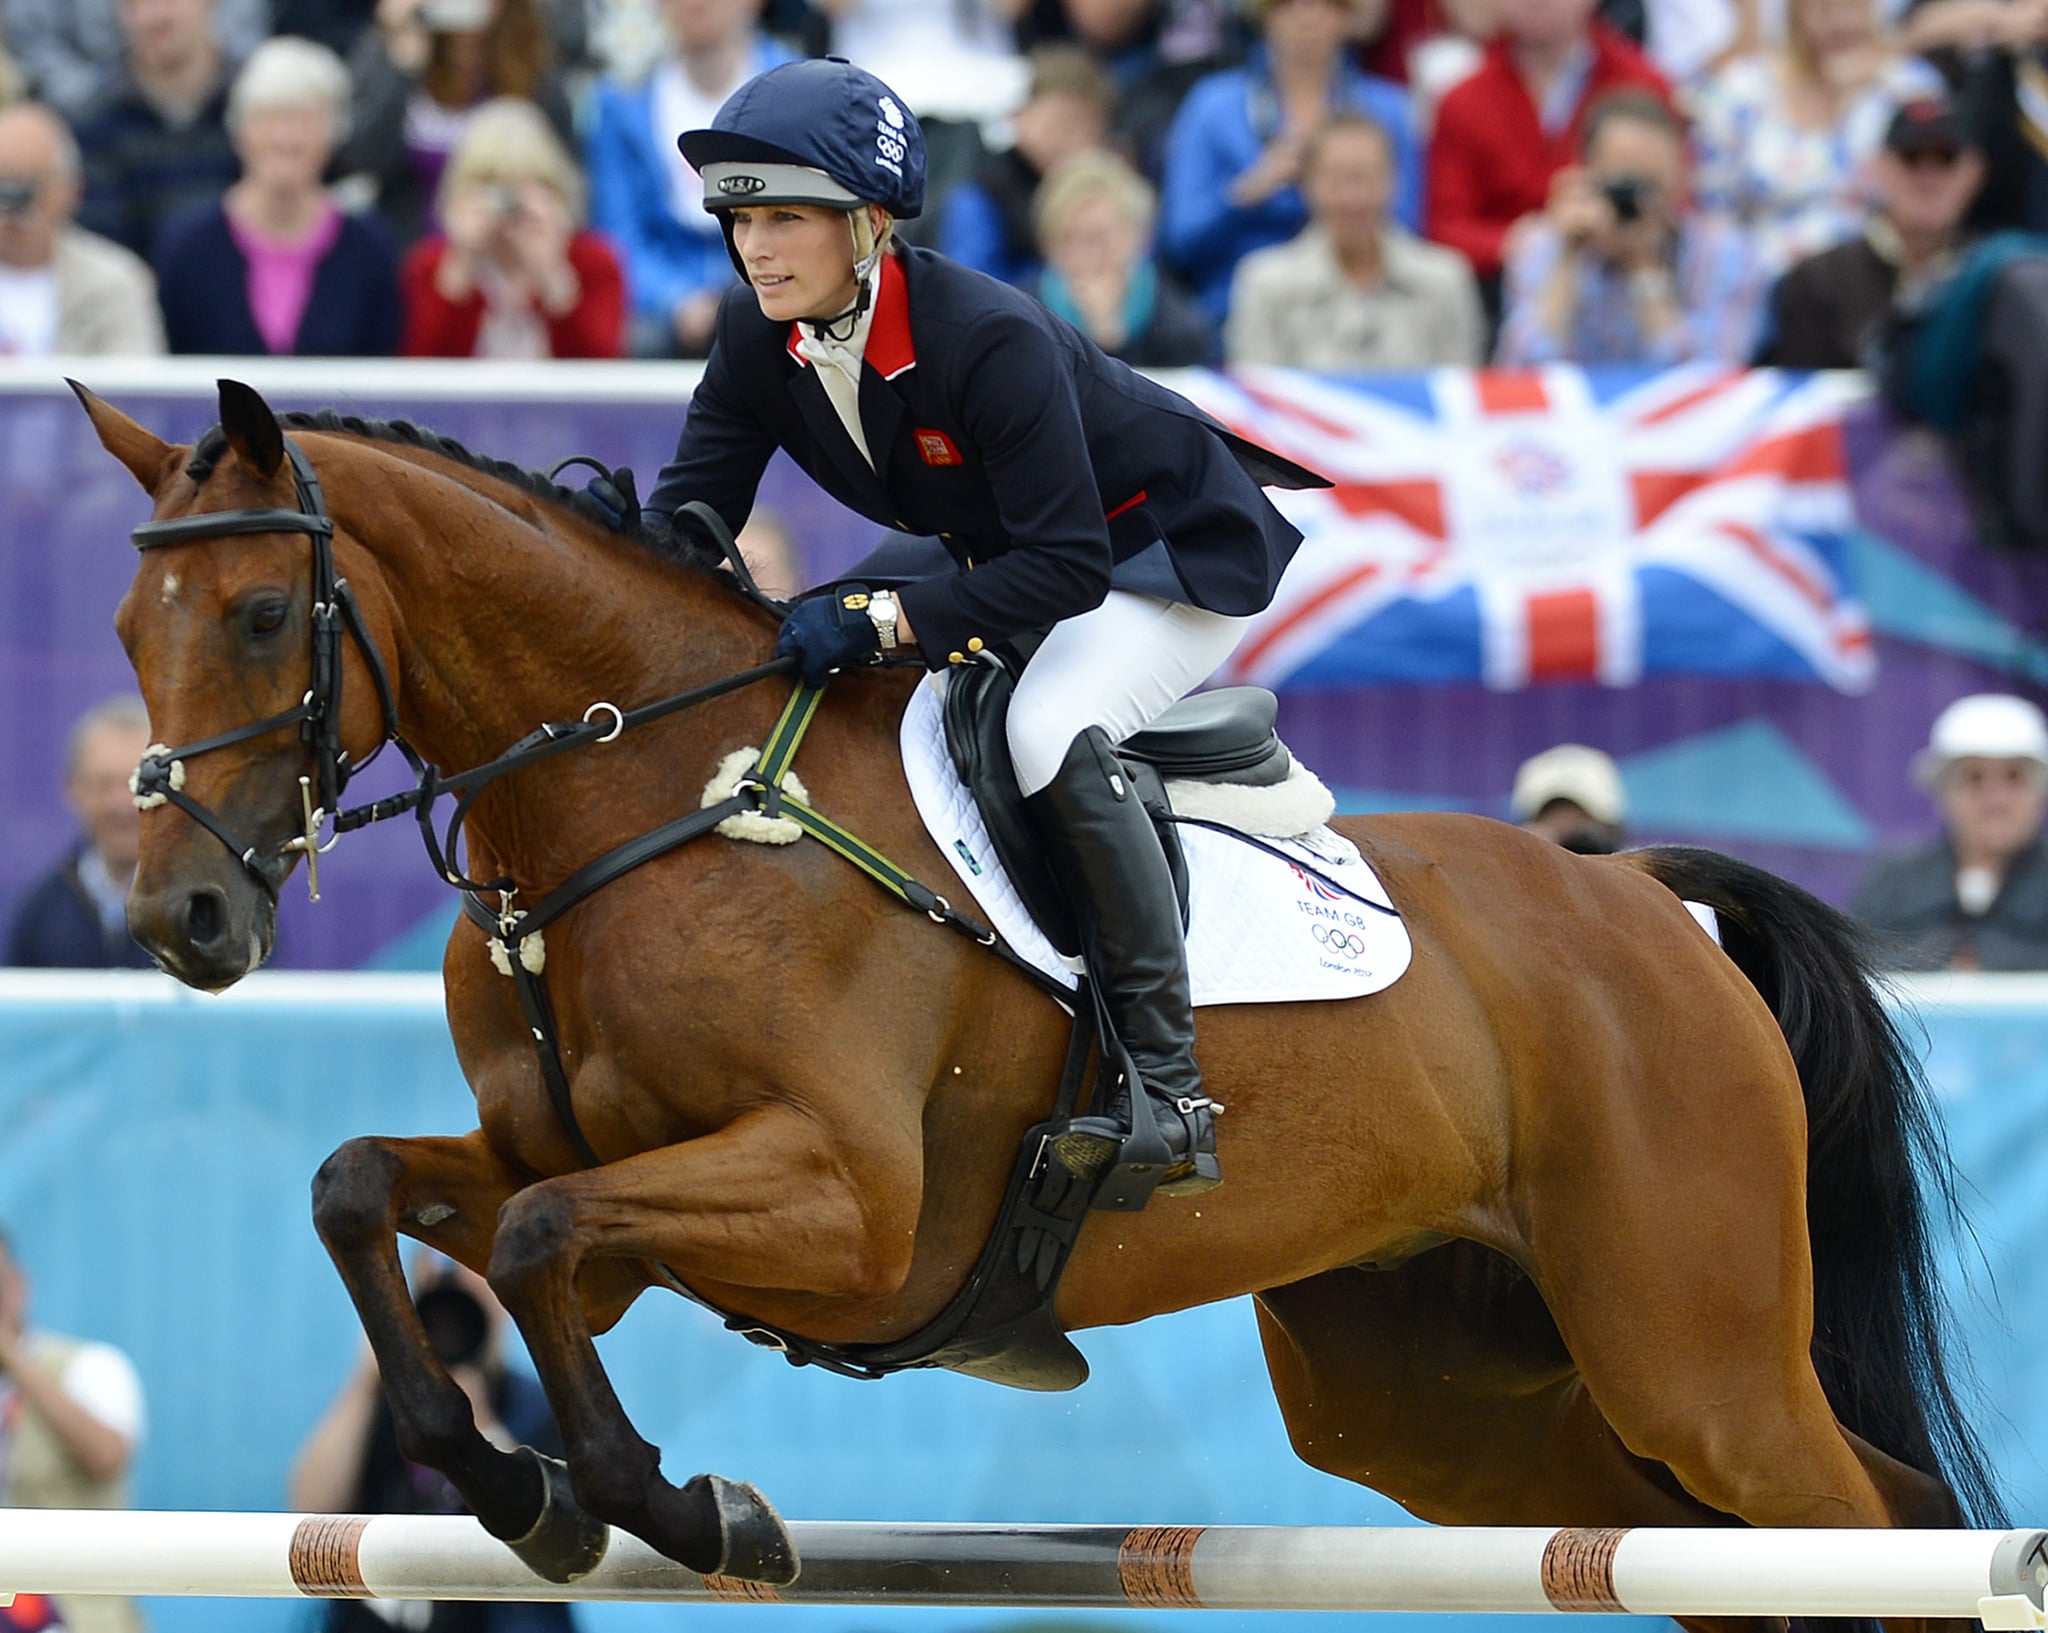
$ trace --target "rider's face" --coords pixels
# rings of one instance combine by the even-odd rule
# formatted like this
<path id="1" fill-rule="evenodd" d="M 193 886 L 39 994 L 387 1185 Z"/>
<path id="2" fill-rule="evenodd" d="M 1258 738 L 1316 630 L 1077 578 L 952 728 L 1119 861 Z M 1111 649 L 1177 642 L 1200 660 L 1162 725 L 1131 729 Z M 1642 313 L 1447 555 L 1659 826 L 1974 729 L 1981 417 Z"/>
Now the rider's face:
<path id="1" fill-rule="evenodd" d="M 833 318 L 851 306 L 855 297 L 854 248 L 847 215 L 841 211 L 808 205 L 766 205 L 731 211 L 734 241 L 765 316 L 776 322 Z"/>

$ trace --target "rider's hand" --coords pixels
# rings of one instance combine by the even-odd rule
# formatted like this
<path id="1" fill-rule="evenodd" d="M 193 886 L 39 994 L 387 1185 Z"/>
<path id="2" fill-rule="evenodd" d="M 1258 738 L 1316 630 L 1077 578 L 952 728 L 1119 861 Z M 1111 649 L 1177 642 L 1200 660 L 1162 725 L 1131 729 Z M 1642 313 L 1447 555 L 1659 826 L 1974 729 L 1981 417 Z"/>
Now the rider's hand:
<path id="1" fill-rule="evenodd" d="M 614 530 L 624 530 L 639 520 L 642 513 L 632 472 L 627 467 L 621 467 L 606 475 L 595 476 L 585 484 L 584 491 L 604 512 L 608 523 Z"/>
<path id="2" fill-rule="evenodd" d="M 845 585 L 829 593 L 810 597 L 798 603 L 783 624 L 776 647 L 776 656 L 797 656 L 801 678 L 811 685 L 821 685 L 830 671 L 849 665 L 880 661 L 880 633 L 867 611 L 869 592 L 861 585 Z"/>

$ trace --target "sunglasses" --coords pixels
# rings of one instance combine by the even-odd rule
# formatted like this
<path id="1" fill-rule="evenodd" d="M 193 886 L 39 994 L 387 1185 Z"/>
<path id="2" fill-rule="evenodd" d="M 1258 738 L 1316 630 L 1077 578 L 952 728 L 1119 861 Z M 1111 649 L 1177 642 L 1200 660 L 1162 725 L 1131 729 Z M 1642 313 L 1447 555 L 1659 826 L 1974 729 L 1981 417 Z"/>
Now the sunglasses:
<path id="1" fill-rule="evenodd" d="M 1897 156 L 1901 163 L 1911 169 L 1926 167 L 1946 169 L 1960 161 L 1961 154 L 1959 149 L 1935 147 L 1897 152 Z"/>

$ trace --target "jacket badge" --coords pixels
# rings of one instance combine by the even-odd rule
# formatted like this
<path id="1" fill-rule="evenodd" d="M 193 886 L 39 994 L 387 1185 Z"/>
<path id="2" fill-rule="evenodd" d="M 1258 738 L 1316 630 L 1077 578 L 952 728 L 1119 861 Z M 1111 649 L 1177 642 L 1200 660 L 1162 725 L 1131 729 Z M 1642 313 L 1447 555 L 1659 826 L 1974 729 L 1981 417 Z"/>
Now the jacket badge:
<path id="1" fill-rule="evenodd" d="M 929 428 L 916 428 L 912 433 L 921 458 L 928 466 L 939 467 L 957 466 L 964 463 L 963 457 L 956 446 L 943 431 Z"/>

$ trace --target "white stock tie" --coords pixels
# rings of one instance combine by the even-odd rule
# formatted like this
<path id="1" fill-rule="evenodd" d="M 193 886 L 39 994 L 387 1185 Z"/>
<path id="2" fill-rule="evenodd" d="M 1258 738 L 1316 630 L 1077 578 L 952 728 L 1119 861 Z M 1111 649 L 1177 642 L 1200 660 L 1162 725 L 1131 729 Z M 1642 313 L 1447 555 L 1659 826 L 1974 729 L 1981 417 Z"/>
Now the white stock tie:
<path id="1" fill-rule="evenodd" d="M 878 276 L 869 284 L 869 295 L 848 339 L 842 342 L 818 335 L 810 325 L 799 322 L 797 350 L 817 371 L 818 378 L 847 433 L 871 470 L 876 469 L 860 421 L 859 392 L 865 345 L 873 322 L 875 297 L 880 293 Z"/>

